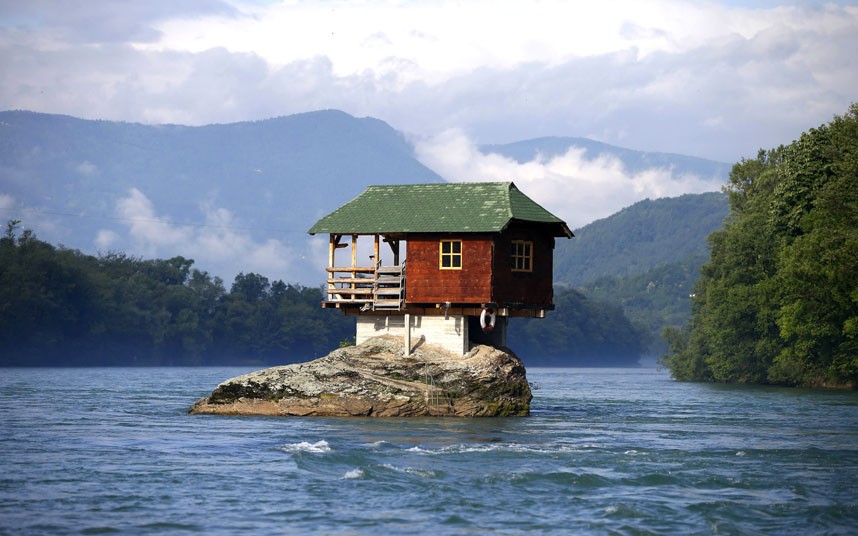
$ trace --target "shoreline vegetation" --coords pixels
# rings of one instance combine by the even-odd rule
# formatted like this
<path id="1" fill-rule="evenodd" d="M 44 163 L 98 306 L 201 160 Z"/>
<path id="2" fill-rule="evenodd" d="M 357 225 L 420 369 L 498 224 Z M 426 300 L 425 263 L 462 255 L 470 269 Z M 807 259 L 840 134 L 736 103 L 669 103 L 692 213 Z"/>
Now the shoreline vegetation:
<path id="1" fill-rule="evenodd" d="M 17 232 L 18 221 L 10 221 L 0 244 L 0 366 L 87 366 L 260 365 L 281 361 L 287 355 L 321 356 L 355 333 L 353 323 L 338 315 L 328 315 L 318 306 L 322 298 L 320 289 L 287 284 L 252 273 L 237 275 L 228 292 L 221 279 L 193 267 L 193 260 L 181 258 L 145 260 L 118 253 L 92 256 L 37 240 L 31 231 Z"/>
<path id="2" fill-rule="evenodd" d="M 135 366 L 282 365 L 312 360 L 354 340 L 355 320 L 319 306 L 323 298 L 322 288 L 288 284 L 253 273 L 239 273 L 228 291 L 222 280 L 194 267 L 194 261 L 180 256 L 169 259 L 146 260 L 115 252 L 93 256 L 39 240 L 31 230 L 21 229 L 19 221 L 12 220 L 0 240 L 0 366 Z M 629 321 L 620 306 L 588 298 L 572 288 L 556 294 L 557 309 L 545 319 L 514 321 L 509 332 L 515 351 L 529 366 L 635 366 L 647 347 L 649 334 Z"/>
<path id="3" fill-rule="evenodd" d="M 847 113 L 805 133 L 790 145 L 759 152 L 755 159 L 744 159 L 733 166 L 726 189 L 731 210 L 722 229 L 709 235 L 710 255 L 692 295 L 692 317 L 688 326 L 664 328 L 663 335 L 670 348 L 660 361 L 676 380 L 785 385 L 789 386 L 858 388 L 858 104 L 853 104 Z"/>

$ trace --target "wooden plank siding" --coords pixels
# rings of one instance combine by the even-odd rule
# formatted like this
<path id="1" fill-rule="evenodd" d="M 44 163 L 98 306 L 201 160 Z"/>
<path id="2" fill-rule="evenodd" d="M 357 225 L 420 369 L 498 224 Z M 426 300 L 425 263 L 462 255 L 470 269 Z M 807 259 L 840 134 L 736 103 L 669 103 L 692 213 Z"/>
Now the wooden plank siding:
<path id="1" fill-rule="evenodd" d="M 448 301 L 454 304 L 473 304 L 496 303 L 502 306 L 511 305 L 541 308 L 550 307 L 553 302 L 553 261 L 554 237 L 540 231 L 539 227 L 519 224 L 511 226 L 501 234 L 410 234 L 407 241 L 407 255 L 408 275 L 406 289 L 406 299 L 408 304 L 441 304 Z M 441 240 L 462 240 L 462 270 L 439 269 L 439 249 Z M 533 245 L 533 266 L 530 272 L 512 271 L 510 249 L 513 240 L 531 241 Z"/>
<path id="2" fill-rule="evenodd" d="M 539 227 L 523 224 L 515 224 L 496 237 L 493 267 L 493 301 L 499 304 L 520 305 L 542 307 L 550 307 L 553 302 L 553 262 L 554 238 L 548 234 L 540 231 Z M 515 240 L 531 241 L 533 245 L 532 272 L 513 271 L 511 267 L 511 243 Z"/>
<path id="3" fill-rule="evenodd" d="M 422 234 L 408 234 L 406 248 L 407 268 L 406 301 L 410 303 L 437 304 L 446 302 L 459 303 L 484 303 L 492 301 L 491 283 L 493 256 L 492 234 L 463 233 L 463 234 L 444 233 Z M 440 258 L 440 240 L 462 240 L 462 268 L 454 270 L 442 270 L 439 266 Z"/>

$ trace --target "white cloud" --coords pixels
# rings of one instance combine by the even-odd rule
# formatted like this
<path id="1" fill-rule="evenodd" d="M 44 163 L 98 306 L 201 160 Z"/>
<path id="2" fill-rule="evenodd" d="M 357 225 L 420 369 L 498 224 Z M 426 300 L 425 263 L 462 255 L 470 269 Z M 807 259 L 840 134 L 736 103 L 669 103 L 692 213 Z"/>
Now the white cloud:
<path id="1" fill-rule="evenodd" d="M 260 244 L 254 244 L 249 250 L 246 260 L 249 270 L 256 271 L 263 273 L 276 273 L 281 274 L 288 270 L 290 266 L 290 257 L 292 257 L 292 250 L 278 240 L 270 239 Z"/>
<path id="2" fill-rule="evenodd" d="M 98 250 L 103 252 L 109 250 L 112 245 L 118 242 L 120 238 L 118 234 L 111 230 L 105 229 L 98 230 L 94 243 Z"/>
<path id="3" fill-rule="evenodd" d="M 128 225 L 130 235 L 137 249 L 147 256 L 157 256 L 160 251 L 171 249 L 193 243 L 193 231 L 191 227 L 176 226 L 170 223 L 169 218 L 165 217 L 159 219 L 150 200 L 138 189 L 132 187 L 128 197 L 120 199 L 117 205 L 117 215 Z"/>
<path id="4" fill-rule="evenodd" d="M 97 166 L 92 163 L 88 161 L 84 161 L 75 166 L 75 170 L 81 175 L 86 176 L 91 176 L 95 175 L 98 171 Z"/>
<path id="5" fill-rule="evenodd" d="M 622 162 L 614 156 L 600 155 L 593 158 L 585 154 L 585 149 L 573 147 L 560 157 L 548 158 L 538 155 L 530 162 L 521 163 L 497 154 L 483 154 L 465 134 L 458 130 L 452 130 L 417 144 L 417 153 L 422 162 L 437 171 L 448 180 L 456 182 L 512 180 L 526 194 L 564 220 L 573 228 L 582 226 L 597 219 L 606 217 L 633 203 L 646 198 L 672 197 L 686 193 L 698 193 L 718 190 L 723 185 L 719 180 L 688 175 L 681 176 L 666 168 L 653 168 L 633 173 L 626 170 Z"/>
<path id="6" fill-rule="evenodd" d="M 0 50 L 5 76 L 0 79 L 0 101 L 9 107 L 103 119 L 193 124 L 250 120 L 326 108 L 379 117 L 399 129 L 424 136 L 459 127 L 480 143 L 497 143 L 549 135 L 588 136 L 637 149 L 683 153 L 730 161 L 785 142 L 847 110 L 858 83 L 858 6 L 845 3 L 772 2 L 749 9 L 731 1 L 619 0 L 600 2 L 515 2 L 435 0 L 413 3 L 383 1 L 221 2 L 213 0 L 188 7 L 162 2 L 126 10 L 107 2 L 87 2 L 77 7 L 82 12 L 66 18 L 36 3 L 24 3 L 9 14 L 38 22 L 31 25 L 0 24 Z M 89 16 L 105 22 L 95 31 L 84 24 Z"/>
<path id="7" fill-rule="evenodd" d="M 135 187 L 117 203 L 117 215 L 125 222 L 132 245 L 132 253 L 151 258 L 166 258 L 178 255 L 194 259 L 196 266 L 216 274 L 224 274 L 227 279 L 239 272 L 258 272 L 270 278 L 288 281 L 300 280 L 305 274 L 296 272 L 301 268 L 293 265 L 297 254 L 294 248 L 278 240 L 270 239 L 263 242 L 256 242 L 247 229 L 243 229 L 228 210 L 206 204 L 199 206 L 204 215 L 206 223 L 202 225 L 183 225 L 171 222 L 169 218 L 158 214 L 149 198 Z M 112 238 L 107 234 L 99 233 L 97 240 Z"/>
<path id="8" fill-rule="evenodd" d="M 8 194 L 0 194 L 0 210 L 9 210 L 13 208 L 15 204 L 15 200 L 14 197 Z"/>
<path id="9" fill-rule="evenodd" d="M 427 81 L 439 82 L 479 67 L 506 68 L 533 60 L 555 65 L 572 57 L 595 56 L 634 47 L 642 57 L 659 51 L 669 52 L 696 46 L 723 32 L 750 36 L 768 23 L 748 10 L 727 9 L 714 3 L 704 4 L 672 0 L 649 1 L 624 0 L 590 3 L 549 0 L 538 2 L 517 2 L 437 0 L 417 3 L 366 1 L 242 3 L 241 9 L 249 16 L 236 18 L 230 14 L 168 20 L 156 25 L 162 38 L 136 44 L 140 50 L 178 50 L 199 52 L 224 45 L 232 52 L 255 53 L 274 66 L 325 56 L 331 59 L 336 76 L 347 76 L 374 69 L 392 57 L 418 64 Z"/>

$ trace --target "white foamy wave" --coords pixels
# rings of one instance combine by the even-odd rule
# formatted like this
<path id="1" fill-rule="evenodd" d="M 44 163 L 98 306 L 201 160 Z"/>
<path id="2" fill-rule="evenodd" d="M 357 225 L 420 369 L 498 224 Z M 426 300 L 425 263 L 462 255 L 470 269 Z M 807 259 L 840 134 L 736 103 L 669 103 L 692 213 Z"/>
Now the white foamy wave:
<path id="1" fill-rule="evenodd" d="M 403 468 L 397 467 L 391 464 L 386 463 L 381 465 L 382 467 L 396 472 L 410 474 L 418 476 L 424 478 L 435 478 L 438 474 L 432 470 L 428 470 L 418 469 L 410 467 Z"/>
<path id="2" fill-rule="evenodd" d="M 329 452 L 331 449 L 326 440 L 321 440 L 315 443 L 303 442 L 292 444 L 283 445 L 282 450 L 288 452 L 313 452 L 318 453 L 325 452 Z"/>
<path id="3" fill-rule="evenodd" d="M 501 449 L 501 447 L 497 445 L 450 445 L 436 449 L 424 448 L 417 446 L 409 448 L 408 451 L 424 454 L 436 454 L 459 453 L 482 452 L 487 452 Z"/>
<path id="4" fill-rule="evenodd" d="M 343 475 L 342 479 L 355 479 L 362 478 L 365 474 L 363 470 L 359 468 L 357 468 L 347 472 Z"/>
<path id="5" fill-rule="evenodd" d="M 559 445 L 537 446 L 503 443 L 496 443 L 492 444 L 483 444 L 473 445 L 459 444 L 446 446 L 434 449 L 415 446 L 408 449 L 407 451 L 429 455 L 468 453 L 480 453 L 497 451 L 502 452 L 511 452 L 541 454 L 571 453 L 586 452 L 590 447 L 586 445 L 579 446 Z"/>

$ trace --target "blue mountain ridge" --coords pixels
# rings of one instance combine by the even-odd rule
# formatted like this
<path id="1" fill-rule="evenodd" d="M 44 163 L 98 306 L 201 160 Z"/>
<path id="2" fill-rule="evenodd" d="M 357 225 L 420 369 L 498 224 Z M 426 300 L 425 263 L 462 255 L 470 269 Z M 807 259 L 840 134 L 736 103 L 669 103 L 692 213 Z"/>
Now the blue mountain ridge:
<path id="1" fill-rule="evenodd" d="M 129 222 L 119 219 L 116 205 L 136 188 L 151 202 L 155 219 L 168 221 L 173 225 L 206 226 L 205 208 L 227 209 L 233 216 L 228 225 L 250 233 L 257 244 L 274 239 L 286 244 L 294 254 L 287 275 L 273 273 L 266 276 L 311 285 L 322 279 L 321 267 L 309 250 L 307 229 L 320 217 L 358 195 L 368 184 L 437 183 L 445 180 L 416 159 L 414 149 L 405 136 L 384 122 L 373 118 L 356 118 L 338 110 L 324 110 L 262 120 L 200 126 L 154 125 L 86 119 L 23 111 L 0 112 L 0 202 L 0 217 L 20 219 L 42 239 L 89 253 L 96 253 L 95 238 L 100 231 L 112 231 L 118 238 L 109 249 L 130 252 L 135 244 L 128 231 Z M 691 157 L 628 150 L 581 138 L 542 138 L 509 144 L 483 146 L 482 151 L 504 154 L 524 163 L 538 153 L 548 158 L 565 153 L 572 145 L 586 149 L 588 158 L 607 153 L 621 159 L 630 171 L 658 165 L 672 168 L 676 172 L 726 176 L 727 165 Z M 233 274 L 242 269 L 243 258 L 232 259 Z M 188 255 L 182 251 L 157 251 L 158 256 Z M 561 248 L 559 258 L 567 265 L 575 263 Z M 222 276 L 218 269 L 198 262 L 198 267 Z M 558 281 L 578 280 L 558 272 Z"/>
<path id="2" fill-rule="evenodd" d="M 205 223 L 204 206 L 227 209 L 235 218 L 229 224 L 250 231 L 258 243 L 273 238 L 296 248 L 296 259 L 305 256 L 306 231 L 317 218 L 358 195 L 368 184 L 421 183 L 442 182 L 441 177 L 415 159 L 413 149 L 404 136 L 379 119 L 359 119 L 333 109 L 257 121 L 205 126 L 158 125 L 86 120 L 65 116 L 16 111 L 0 113 L 0 193 L 14 198 L 16 208 L 4 210 L 6 219 L 16 217 L 35 229 L 41 238 L 87 252 L 94 251 L 93 240 L 100 229 L 127 236 L 126 223 L 115 219 L 117 203 L 135 187 L 150 200 L 158 219 L 168 220 L 175 225 L 197 225 Z M 308 282 L 318 278 L 319 267 L 295 262 L 290 280 Z M 129 249 L 130 243 L 126 239 L 111 247 L 117 250 Z"/>

